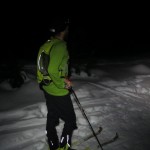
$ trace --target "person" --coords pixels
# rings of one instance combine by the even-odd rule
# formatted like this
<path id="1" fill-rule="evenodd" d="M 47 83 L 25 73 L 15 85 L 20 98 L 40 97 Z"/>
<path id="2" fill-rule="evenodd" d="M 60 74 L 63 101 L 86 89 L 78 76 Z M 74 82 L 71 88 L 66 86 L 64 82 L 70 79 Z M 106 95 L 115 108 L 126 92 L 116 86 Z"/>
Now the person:
<path id="1" fill-rule="evenodd" d="M 76 115 L 74 109 L 71 99 L 69 90 L 72 86 L 72 83 L 68 78 L 69 55 L 67 47 L 67 38 L 69 31 L 69 22 L 62 19 L 56 21 L 52 24 L 50 29 L 51 35 L 50 40 L 46 41 L 46 45 L 50 48 L 49 56 L 50 60 L 48 66 L 48 75 L 50 80 L 49 84 L 42 84 L 44 83 L 39 81 L 39 82 L 42 89 L 44 93 L 46 100 L 47 112 L 47 121 L 46 125 L 47 137 L 50 150 L 71 150 L 71 141 L 73 133 L 74 130 L 77 129 L 76 119 Z M 60 119 L 64 121 L 64 125 L 60 140 L 59 139 L 57 133 L 56 126 L 59 125 L 59 119 Z M 45 43 L 39 48 L 41 49 L 46 48 Z M 39 80 L 39 76 L 38 79 Z"/>

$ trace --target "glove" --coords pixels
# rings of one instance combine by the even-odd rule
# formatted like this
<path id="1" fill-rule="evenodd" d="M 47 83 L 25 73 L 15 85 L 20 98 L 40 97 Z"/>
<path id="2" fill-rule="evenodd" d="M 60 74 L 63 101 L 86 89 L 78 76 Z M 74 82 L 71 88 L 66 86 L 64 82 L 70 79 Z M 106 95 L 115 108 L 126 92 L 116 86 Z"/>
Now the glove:
<path id="1" fill-rule="evenodd" d="M 65 84 L 65 88 L 68 89 L 70 89 L 72 87 L 72 83 L 69 79 L 65 78 L 64 80 Z"/>

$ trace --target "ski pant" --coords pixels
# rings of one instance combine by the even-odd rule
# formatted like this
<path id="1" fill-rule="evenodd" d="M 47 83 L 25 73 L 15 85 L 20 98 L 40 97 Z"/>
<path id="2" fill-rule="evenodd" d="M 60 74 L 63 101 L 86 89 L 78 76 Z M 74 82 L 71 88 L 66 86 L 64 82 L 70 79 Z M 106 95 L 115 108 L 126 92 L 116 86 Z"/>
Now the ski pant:
<path id="1" fill-rule="evenodd" d="M 53 96 L 45 92 L 44 91 L 45 95 L 47 108 L 48 112 L 47 117 L 47 122 L 46 126 L 48 141 L 50 149 L 50 150 L 54 150 L 58 148 L 59 147 L 64 147 L 67 143 L 71 148 L 71 139 L 73 131 L 73 130 L 77 129 L 76 121 L 76 117 L 73 106 L 70 96 L 70 94 L 63 96 Z M 59 141 L 56 129 L 56 127 L 59 123 L 59 119 L 62 119 L 64 122 L 64 126 L 61 137 L 60 141 Z"/>

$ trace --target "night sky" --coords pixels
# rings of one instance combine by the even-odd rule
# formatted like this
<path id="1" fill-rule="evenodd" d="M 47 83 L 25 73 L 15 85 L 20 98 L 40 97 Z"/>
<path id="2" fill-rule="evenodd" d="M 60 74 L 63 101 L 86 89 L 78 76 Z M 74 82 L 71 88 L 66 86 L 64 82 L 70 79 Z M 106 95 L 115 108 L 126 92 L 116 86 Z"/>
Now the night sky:
<path id="1" fill-rule="evenodd" d="M 90 15 L 74 15 L 66 14 L 69 16 L 71 24 L 70 25 L 70 32 L 68 42 L 68 46 L 70 54 L 73 57 L 96 56 L 100 58 L 105 58 L 109 59 L 114 58 L 114 59 L 126 57 L 146 56 L 148 57 L 150 53 L 150 28 L 148 18 L 144 17 L 140 17 L 135 15 L 120 15 L 108 14 L 110 15 L 94 14 Z M 29 60 L 36 60 L 38 50 L 41 44 L 46 41 L 49 37 L 49 33 L 48 28 L 51 23 L 52 18 L 58 17 L 58 15 L 52 17 L 51 13 L 36 11 L 32 10 L 28 11 L 21 11 L 11 11 L 1 19 L 2 25 L 3 27 L 1 28 L 2 32 L 3 46 L 4 47 L 2 52 L 8 57 L 0 60 L 10 61 L 22 59 Z"/>

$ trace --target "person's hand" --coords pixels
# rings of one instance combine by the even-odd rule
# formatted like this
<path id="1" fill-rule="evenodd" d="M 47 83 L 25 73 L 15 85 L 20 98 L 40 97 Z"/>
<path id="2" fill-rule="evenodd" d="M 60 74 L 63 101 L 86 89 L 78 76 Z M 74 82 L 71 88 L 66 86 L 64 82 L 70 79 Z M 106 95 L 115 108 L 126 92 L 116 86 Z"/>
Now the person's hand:
<path id="1" fill-rule="evenodd" d="M 72 87 L 72 83 L 69 79 L 65 78 L 64 80 L 65 84 L 65 88 L 68 89 L 70 89 Z"/>

